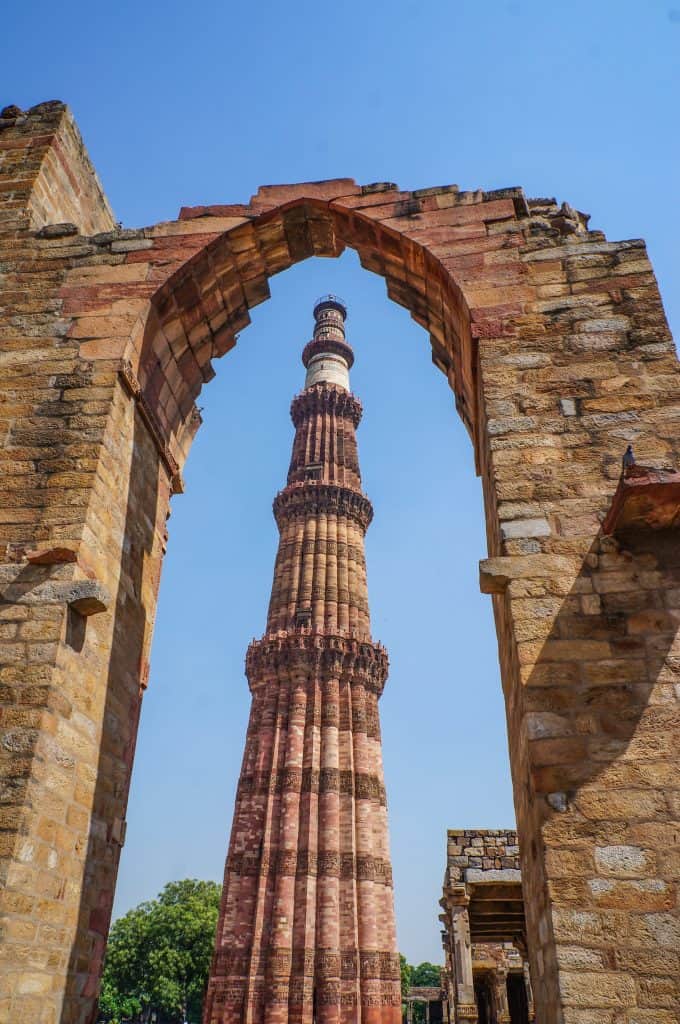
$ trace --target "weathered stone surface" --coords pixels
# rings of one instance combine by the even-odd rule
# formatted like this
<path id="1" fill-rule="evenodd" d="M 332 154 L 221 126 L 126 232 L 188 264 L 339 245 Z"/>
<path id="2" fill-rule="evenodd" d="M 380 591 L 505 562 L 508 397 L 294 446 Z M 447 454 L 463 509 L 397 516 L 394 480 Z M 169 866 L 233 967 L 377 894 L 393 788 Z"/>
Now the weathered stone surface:
<path id="1" fill-rule="evenodd" d="M 106 611 L 111 603 L 111 596 L 106 588 L 99 582 L 92 580 L 86 580 L 71 584 L 66 594 L 66 599 L 69 606 L 81 615 L 88 616 Z"/>
<path id="2" fill-rule="evenodd" d="M 669 469 L 658 469 L 636 465 L 621 477 L 610 508 L 603 522 L 603 533 L 608 534 L 637 529 L 670 529 L 680 525 L 680 472 Z"/>
<path id="3" fill-rule="evenodd" d="M 107 610 L 111 602 L 111 596 L 106 587 L 96 580 L 83 580 L 61 581 L 50 580 L 36 583 L 27 589 L 21 582 L 14 582 L 0 588 L 0 602 L 33 605 L 65 604 L 72 607 L 81 614 L 87 616 Z"/>
<path id="4" fill-rule="evenodd" d="M 521 882 L 521 872 L 517 869 L 503 868 L 505 869 L 485 869 L 469 867 L 465 871 L 464 877 L 466 881 L 471 883 L 480 882 L 486 883 L 499 882 Z"/>
<path id="5" fill-rule="evenodd" d="M 632 440 L 640 464 L 658 469 L 680 466 L 678 363 L 642 241 L 609 242 L 578 213 L 548 200 L 527 200 L 518 190 L 402 192 L 388 184 L 363 188 L 347 180 L 262 188 L 250 204 L 128 233 L 117 228 L 71 116 L 62 103 L 50 102 L 0 120 L 0 230 L 3 258 L 0 378 L 5 426 L 0 449 L 0 553 L 5 604 L 0 605 L 0 693 L 7 724 L 0 728 L 0 769 L 9 780 L 0 854 L 3 1012 L 12 1020 L 35 1019 L 36 999 L 46 1019 L 81 1024 L 93 1015 L 120 847 L 113 839 L 112 822 L 124 819 L 132 755 L 148 660 L 170 493 L 181 489 L 181 470 L 201 420 L 194 403 L 220 357 L 249 322 L 249 309 L 269 296 L 268 277 L 313 254 L 338 255 L 348 244 L 426 331 L 434 362 L 451 384 L 484 484 L 490 562 L 481 579 L 494 598 L 522 862 L 529 948 L 538 1017 L 547 1024 L 594 1021 L 680 1020 L 680 1010 L 668 1006 L 669 967 L 652 987 L 635 953 L 664 956 L 677 948 L 680 678 L 675 625 L 680 607 L 680 563 L 674 529 L 649 530 L 649 517 L 624 537 L 604 537 L 600 527 L 620 479 L 622 453 Z M 83 547 L 92 574 L 116 597 L 81 636 L 65 604 L 24 598 L 44 582 L 71 583 L 81 563 L 30 563 L 25 551 Z M 592 984 L 593 969 L 559 967 L 564 947 L 602 951 L 603 991 Z M 646 852 L 639 875 L 618 875 L 597 849 L 635 846 Z M 56 800 L 44 771 L 53 753 L 66 772 Z M 37 238 L 42 227 L 75 224 L 80 234 Z M 565 718 L 569 725 L 539 736 L 544 714 Z M 12 725 L 17 707 L 25 703 L 33 718 Z M 35 860 L 18 860 L 24 843 L 34 844 Z"/>
<path id="6" fill-rule="evenodd" d="M 557 577 L 576 576 L 579 564 L 563 556 L 537 555 L 520 555 L 497 557 L 485 559 L 479 562 L 480 580 L 480 588 L 483 593 L 504 593 L 512 580 L 551 580 Z"/>
<path id="7" fill-rule="evenodd" d="M 37 232 L 37 237 L 42 238 L 53 238 L 66 237 L 79 234 L 78 228 L 74 223 L 66 222 L 67 223 L 51 224 L 46 225 Z"/>

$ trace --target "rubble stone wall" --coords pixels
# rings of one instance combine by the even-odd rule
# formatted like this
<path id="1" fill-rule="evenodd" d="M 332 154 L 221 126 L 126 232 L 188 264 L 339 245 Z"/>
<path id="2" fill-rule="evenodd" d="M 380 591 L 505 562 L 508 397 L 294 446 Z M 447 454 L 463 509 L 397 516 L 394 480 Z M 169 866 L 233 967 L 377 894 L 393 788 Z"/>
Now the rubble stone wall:
<path id="1" fill-rule="evenodd" d="M 513 830 L 447 830 L 447 881 L 450 885 L 465 881 L 467 869 L 481 870 L 485 872 L 511 869 L 520 870 L 519 847 L 517 833 Z"/>

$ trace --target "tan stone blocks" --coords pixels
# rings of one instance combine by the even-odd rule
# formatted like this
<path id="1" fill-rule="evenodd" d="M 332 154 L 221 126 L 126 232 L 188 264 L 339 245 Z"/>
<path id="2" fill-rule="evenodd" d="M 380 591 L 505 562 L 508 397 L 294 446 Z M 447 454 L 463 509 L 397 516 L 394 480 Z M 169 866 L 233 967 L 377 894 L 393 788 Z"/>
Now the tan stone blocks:
<path id="1" fill-rule="evenodd" d="M 504 561 L 483 576 L 495 597 L 520 829 L 528 852 L 524 869 L 538 1008 L 558 1007 L 566 1024 L 664 1024 L 679 1017 L 670 1000 L 676 905 L 666 904 L 677 881 L 677 660 L 673 646 L 680 585 L 670 548 L 653 536 L 654 559 L 632 547 L 630 562 L 606 561 L 609 552 L 597 549 L 600 517 L 607 510 L 628 440 L 652 465 L 677 463 L 678 373 L 663 313 L 642 243 L 608 243 L 573 210 L 545 201 L 527 203 L 520 193 L 460 193 L 453 187 L 406 194 L 387 184 L 363 189 L 347 181 L 262 190 L 252 205 L 204 210 L 187 219 L 138 232 L 117 231 L 70 117 L 59 104 L 46 104 L 0 128 L 6 237 L 0 239 L 5 264 L 2 379 L 11 398 L 4 404 L 0 542 L 13 560 L 40 543 L 89 541 L 101 579 L 121 582 L 130 603 L 87 625 L 83 657 L 69 645 L 59 617 L 42 619 L 19 604 L 0 607 L 0 698 L 7 713 L 0 766 L 36 811 L 29 818 L 12 805 L 3 809 L 4 840 L 22 827 L 34 860 L 16 862 L 16 884 L 29 887 L 28 867 L 70 881 L 83 876 L 91 802 L 105 833 L 93 835 L 89 868 L 102 894 L 111 893 L 119 848 L 107 845 L 108 823 L 122 818 L 159 570 L 168 495 L 196 430 L 192 402 L 255 305 L 268 296 L 267 277 L 313 252 L 335 255 L 348 243 L 431 334 L 435 362 L 455 389 L 459 411 L 475 439 L 477 462 L 484 478 L 491 555 Z M 295 613 L 302 562 L 312 559 L 311 599 L 318 629 L 369 633 L 361 534 L 354 520 L 325 511 L 325 536 L 284 529 L 274 592 L 283 621 Z M 17 990 L 25 970 L 9 959 L 0 1011 L 13 1020 L 74 1022 L 96 991 L 97 960 L 90 955 L 107 922 L 76 927 L 78 892 L 69 887 L 69 908 L 45 895 L 39 915 L 60 931 L 35 935 L 31 892 L 6 894 L 17 944 L 71 946 L 78 930 L 77 955 L 51 966 L 49 995 Z M 239 797 L 237 837 L 247 846 L 270 813 L 281 820 L 265 846 L 268 858 L 293 845 L 294 791 Z M 339 720 L 353 723 L 366 776 L 380 775 L 376 708 L 339 701 Z M 317 875 L 301 874 L 295 881 L 294 943 L 313 948 Z M 334 817 L 337 794 L 299 792 L 300 850 L 315 849 L 320 801 Z M 276 709 L 261 708 L 263 725 L 253 759 L 299 768 L 294 747 L 276 746 Z M 322 741 L 318 690 L 305 717 L 303 770 L 316 770 Z M 228 912 L 251 920 L 258 899 L 251 876 L 241 875 Z M 337 834 L 349 843 L 352 804 L 371 806 L 370 797 L 339 793 Z M 363 842 L 385 858 L 384 807 L 378 802 Z M 120 357 L 130 358 L 140 383 L 135 403 L 116 377 Z M 293 970 L 289 1003 L 311 1012 L 312 992 Z M 377 915 L 385 923 L 385 886 L 362 880 Z M 340 877 L 341 935 L 350 928 L 349 887 Z M 143 636 L 142 650 L 112 645 L 114 614 L 117 636 Z M 390 994 L 366 989 L 387 1019 Z M 610 976 L 599 992 L 590 979 L 600 974 L 622 978 L 616 998 Z M 349 759 L 346 728 L 339 725 L 338 762 Z M 579 900 L 582 918 L 561 919 L 568 900 Z M 539 571 L 518 560 L 557 557 Z M 289 874 L 281 874 L 281 899 L 290 902 Z M 146 559 L 125 558 L 122 538 Z M 550 532 L 532 532 L 531 521 L 547 521 Z M 97 760 L 101 724 L 107 759 Z M 93 893 L 86 885 L 82 907 L 91 909 Z M 264 990 L 253 992 L 253 1005 L 263 1006 Z M 62 1014 L 65 973 L 71 977 Z M 600 961 L 587 961 L 596 944 Z"/>

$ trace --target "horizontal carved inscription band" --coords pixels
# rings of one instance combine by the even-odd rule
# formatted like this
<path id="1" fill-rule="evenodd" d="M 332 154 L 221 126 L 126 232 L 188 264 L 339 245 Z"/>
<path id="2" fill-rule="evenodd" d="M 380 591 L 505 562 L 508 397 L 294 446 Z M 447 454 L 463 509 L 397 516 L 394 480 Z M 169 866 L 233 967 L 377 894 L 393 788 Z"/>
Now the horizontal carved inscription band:
<path id="1" fill-rule="evenodd" d="M 356 856 L 335 851 L 310 851 L 305 849 L 297 851 L 264 851 L 261 857 L 247 853 L 232 853 L 229 858 L 228 871 L 234 874 L 244 876 L 258 876 L 271 870 L 280 876 L 327 876 L 338 877 L 345 880 L 371 881 L 388 886 L 392 886 L 392 872 L 390 862 L 382 858 L 370 856 Z"/>
<path id="2" fill-rule="evenodd" d="M 375 1007 L 400 1005 L 400 991 L 398 961 L 394 953 L 367 953 L 367 957 L 379 957 L 386 974 L 378 977 L 362 974 L 344 978 L 330 976 L 322 971 L 311 976 L 278 977 L 257 975 L 238 977 L 221 973 L 216 982 L 215 1001 L 230 1004 L 257 1006 L 264 1000 L 282 1005 L 291 1002 L 309 1002 L 315 993 L 317 1002 L 323 1006 L 356 1006 Z M 316 955 L 316 963 L 322 961 L 329 951 L 321 949 Z M 358 980 L 360 993 L 357 1000 L 356 985 Z M 331 954 L 334 964 L 338 954 Z"/>
<path id="3" fill-rule="evenodd" d="M 386 805 L 386 792 L 381 778 L 377 775 L 330 768 L 315 770 L 308 768 L 286 768 L 270 772 L 261 772 L 242 775 L 239 784 L 238 796 L 248 794 L 259 795 L 284 792 L 315 793 L 337 792 L 343 795 L 350 795 L 358 799 L 372 799 Z"/>
<path id="4" fill-rule="evenodd" d="M 318 985 L 312 982 L 305 982 L 295 979 L 291 982 L 267 983 L 250 982 L 246 988 L 246 982 L 225 982 L 221 979 L 215 979 L 213 1005 L 235 1008 L 250 1007 L 254 1016 L 260 1016 L 265 1004 L 286 1006 L 290 1009 L 305 1006 L 311 1010 L 315 988 L 317 1004 L 323 1006 L 337 1006 L 351 1008 L 360 1005 L 364 1007 L 397 1007 L 401 1005 L 400 984 L 396 982 L 383 983 L 386 987 L 385 991 L 366 991 L 363 986 L 358 999 L 354 981 L 351 988 L 343 989 L 342 983 L 326 982 Z"/>
<path id="5" fill-rule="evenodd" d="M 353 980 L 358 978 L 376 981 L 394 981 L 400 979 L 400 967 L 399 954 L 386 951 L 360 951 L 356 949 L 341 950 L 280 947 L 270 947 L 252 955 L 248 952 L 226 948 L 221 949 L 216 959 L 216 964 L 221 975 L 232 980 L 254 976 L 276 979 L 296 974 L 302 978 Z"/>
<path id="6" fill-rule="evenodd" d="M 279 552 L 282 562 L 286 563 L 298 559 L 300 555 L 314 555 L 337 556 L 340 561 L 346 560 L 359 564 L 363 563 L 364 550 L 363 545 L 355 544 L 330 537 L 325 537 L 317 535 L 312 539 L 300 541 L 294 538 L 288 542 L 281 541 L 279 548 Z M 326 581 L 323 590 L 323 594 L 331 592 L 331 588 Z M 349 594 L 346 588 L 342 592 L 345 597 Z M 352 596 L 354 600 L 359 596 L 354 592 Z M 341 589 L 335 588 L 337 594 L 341 593 Z M 364 595 L 360 595 L 364 601 Z"/>
<path id="7" fill-rule="evenodd" d="M 290 704 L 280 700 L 284 707 L 274 710 L 276 729 L 287 730 L 292 720 L 298 727 L 303 714 L 305 727 L 320 729 L 331 725 L 341 731 L 350 731 L 354 733 L 366 733 L 369 738 L 380 740 L 380 723 L 376 703 L 362 704 L 353 704 L 349 707 L 350 701 L 342 693 L 339 704 L 311 697 L 304 704 L 292 698 Z M 257 736 L 261 723 L 261 716 L 249 726 L 249 736 Z"/>

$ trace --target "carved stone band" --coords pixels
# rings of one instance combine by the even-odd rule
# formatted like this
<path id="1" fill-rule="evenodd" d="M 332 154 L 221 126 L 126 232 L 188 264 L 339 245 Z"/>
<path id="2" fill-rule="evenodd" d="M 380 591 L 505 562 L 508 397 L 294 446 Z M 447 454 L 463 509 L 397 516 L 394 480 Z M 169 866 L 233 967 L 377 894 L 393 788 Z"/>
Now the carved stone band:
<path id="1" fill-rule="evenodd" d="M 275 851 L 270 855 L 266 850 L 261 857 L 246 853 L 229 855 L 228 872 L 241 876 L 258 876 L 262 870 L 273 870 L 278 876 L 325 876 L 338 877 L 344 880 L 371 881 L 378 885 L 392 886 L 392 869 L 389 861 L 377 857 L 344 855 L 336 851 Z"/>
<path id="2" fill-rule="evenodd" d="M 345 416 L 350 419 L 356 429 L 361 419 L 362 411 L 361 401 L 349 392 L 333 384 L 327 383 L 320 383 L 304 391 L 293 399 L 291 406 L 291 417 L 296 429 L 306 417 L 325 412 L 333 412 L 338 416 Z"/>
<path id="3" fill-rule="evenodd" d="M 250 644 L 246 657 L 246 671 L 251 691 L 263 684 L 279 678 L 279 673 L 283 669 L 293 676 L 297 674 L 310 681 L 335 679 L 343 683 L 361 683 L 374 692 L 381 694 L 387 676 L 388 668 L 387 653 L 381 645 L 359 640 L 352 637 L 299 632 L 267 636 Z"/>
<path id="4" fill-rule="evenodd" d="M 273 504 L 273 510 L 277 524 L 280 530 L 284 522 L 296 517 L 305 518 L 325 513 L 344 516 L 356 522 L 365 533 L 373 517 L 373 508 L 368 498 L 359 491 L 337 485 L 310 480 L 291 484 L 276 495 Z"/>
<path id="5" fill-rule="evenodd" d="M 231 982 L 253 975 L 277 980 L 295 975 L 304 978 L 350 981 L 360 978 L 380 982 L 400 980 L 400 966 L 399 955 L 387 951 L 311 948 L 270 947 L 253 954 L 249 951 L 224 949 L 220 950 L 217 965 Z"/>
<path id="6" fill-rule="evenodd" d="M 315 770 L 308 768 L 284 768 L 270 772 L 266 771 L 242 775 L 239 785 L 238 796 L 289 792 L 322 794 L 332 792 L 353 796 L 357 799 L 371 799 L 384 805 L 386 801 L 385 788 L 381 778 L 377 775 L 330 768 Z"/>

